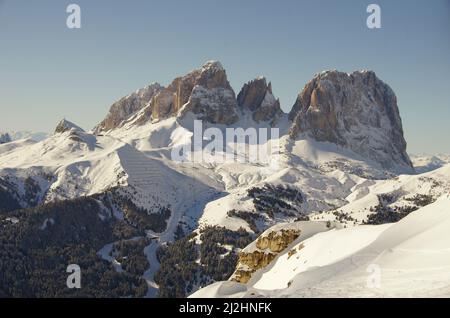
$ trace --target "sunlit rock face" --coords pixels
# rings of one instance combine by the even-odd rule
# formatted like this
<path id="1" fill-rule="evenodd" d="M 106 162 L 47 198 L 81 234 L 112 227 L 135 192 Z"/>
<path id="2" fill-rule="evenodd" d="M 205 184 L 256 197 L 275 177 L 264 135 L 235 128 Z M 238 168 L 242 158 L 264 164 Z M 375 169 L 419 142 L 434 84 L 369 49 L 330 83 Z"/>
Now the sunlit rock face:
<path id="1" fill-rule="evenodd" d="M 191 112 L 195 114 L 197 118 L 211 123 L 224 124 L 231 124 L 236 122 L 239 118 L 235 93 L 228 82 L 226 73 L 220 62 L 214 61 L 209 61 L 200 68 L 193 71 L 184 76 L 176 78 L 168 87 L 161 90 L 152 98 L 149 104 L 141 116 L 138 120 L 139 125 L 151 121 L 156 121 L 175 116 L 183 117 L 186 113 Z"/>
<path id="2" fill-rule="evenodd" d="M 271 83 L 268 83 L 264 77 L 260 77 L 249 82 L 244 85 L 237 97 L 237 102 L 241 109 L 251 111 L 253 118 L 256 122 L 265 121 L 274 123 L 282 113 L 279 100 L 275 98 L 272 92 L 272 87 Z"/>
<path id="3" fill-rule="evenodd" d="M 129 95 L 122 98 L 111 106 L 109 112 L 103 121 L 97 125 L 94 129 L 95 132 L 98 133 L 111 130 L 119 127 L 129 118 L 134 114 L 148 105 L 153 97 L 163 89 L 161 85 L 157 83 L 153 83 L 153 84 L 138 90 Z"/>
<path id="4" fill-rule="evenodd" d="M 290 119 L 294 122 L 290 132 L 292 138 L 303 136 L 311 137 L 319 141 L 331 142 L 350 149 L 359 155 L 377 162 L 386 168 L 403 167 L 407 169 L 412 169 L 412 164 L 406 152 L 406 142 L 403 135 L 402 123 L 399 113 L 396 96 L 390 87 L 376 77 L 375 73 L 371 71 L 357 71 L 350 74 L 336 71 L 327 71 L 316 75 L 304 88 L 300 93 L 289 115 Z"/>
<path id="5" fill-rule="evenodd" d="M 264 268 L 272 262 L 279 253 L 283 251 L 295 240 L 300 236 L 301 231 L 296 229 L 290 229 L 284 230 L 278 231 L 274 231 L 261 235 L 256 242 L 256 248 L 252 251 L 242 251 L 239 255 L 239 261 L 231 280 L 243 283 L 247 283 L 255 271 L 259 269 Z"/>

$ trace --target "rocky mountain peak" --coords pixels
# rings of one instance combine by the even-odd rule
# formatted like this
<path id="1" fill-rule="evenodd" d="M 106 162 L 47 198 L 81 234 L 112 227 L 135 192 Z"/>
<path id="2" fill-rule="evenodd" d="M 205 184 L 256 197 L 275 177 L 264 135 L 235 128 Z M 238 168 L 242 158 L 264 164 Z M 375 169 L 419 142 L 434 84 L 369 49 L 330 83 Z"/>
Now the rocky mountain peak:
<path id="1" fill-rule="evenodd" d="M 300 93 L 289 115 L 293 123 L 290 134 L 293 139 L 303 135 L 322 141 L 331 142 L 350 149 L 361 156 L 374 160 L 386 168 L 392 168 L 399 166 L 411 168 L 412 164 L 406 152 L 406 142 L 403 135 L 402 124 L 395 94 L 389 86 L 383 82 L 371 71 L 356 71 L 350 74 L 333 70 L 317 74 L 304 88 Z"/>
<path id="2" fill-rule="evenodd" d="M 158 83 L 153 83 L 145 87 L 136 91 L 129 95 L 122 98 L 111 106 L 109 112 L 103 121 L 94 128 L 94 132 L 98 133 L 120 127 L 127 119 L 150 103 L 151 99 L 159 92 L 164 88 Z"/>
<path id="3" fill-rule="evenodd" d="M 204 63 L 202 67 L 202 71 L 204 71 L 211 70 L 215 72 L 216 71 L 224 71 L 224 69 L 220 61 L 214 60 L 209 60 Z"/>
<path id="4" fill-rule="evenodd" d="M 227 78 L 227 73 L 219 61 L 206 61 L 200 68 L 194 70 L 183 76 L 175 78 L 166 88 L 156 83 L 135 92 L 123 98 L 111 106 L 109 113 L 103 121 L 93 129 L 97 133 L 121 127 L 126 121 L 141 125 L 150 122 L 162 120 L 171 117 L 184 117 L 187 113 L 191 112 L 199 119 L 215 124 L 233 124 L 239 120 L 239 112 L 247 110 L 252 113 L 253 118 L 256 122 L 265 121 L 274 124 L 282 113 L 279 100 L 274 97 L 271 84 L 263 77 L 259 77 L 245 84 L 237 98 Z"/>
<path id="5" fill-rule="evenodd" d="M 184 116 L 187 112 L 192 112 L 200 119 L 213 123 L 228 124 L 233 123 L 238 120 L 237 110 L 237 106 L 235 94 L 228 81 L 226 73 L 220 62 L 214 61 L 208 61 L 200 68 L 192 71 L 184 76 L 174 79 L 168 87 L 163 89 L 156 94 L 137 122 L 143 124 L 152 120 L 159 120 L 175 116 Z"/>
<path id="6" fill-rule="evenodd" d="M 224 88 L 231 89 L 231 87 L 227 79 L 226 73 L 221 63 L 217 61 L 207 61 L 202 67 L 199 75 L 197 81 L 196 79 L 197 84 L 202 86 L 208 89 L 220 88 L 220 87 Z"/>
<path id="7" fill-rule="evenodd" d="M 244 84 L 244 85 L 237 97 L 238 104 L 241 109 L 248 110 L 253 113 L 253 119 L 258 122 L 261 121 L 274 121 L 282 113 L 279 100 L 275 98 L 272 92 L 272 86 L 270 82 L 268 84 L 265 77 L 259 77 L 245 84 Z"/>
<path id="8" fill-rule="evenodd" d="M 78 126 L 71 122 L 65 119 L 64 119 L 60 121 L 55 129 L 55 134 L 62 133 L 69 131 L 84 132 L 84 130 Z"/>
<path id="9" fill-rule="evenodd" d="M 0 144 L 8 143 L 12 141 L 10 135 L 7 133 L 0 133 Z"/>

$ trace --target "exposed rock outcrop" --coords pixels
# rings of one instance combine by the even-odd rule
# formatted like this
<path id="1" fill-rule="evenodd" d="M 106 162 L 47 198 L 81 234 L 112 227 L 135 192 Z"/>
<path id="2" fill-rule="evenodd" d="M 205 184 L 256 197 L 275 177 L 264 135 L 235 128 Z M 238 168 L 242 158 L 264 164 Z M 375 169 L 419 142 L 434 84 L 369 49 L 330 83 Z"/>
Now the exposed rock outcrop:
<path id="1" fill-rule="evenodd" d="M 302 134 L 320 141 L 331 142 L 350 149 L 359 155 L 377 162 L 386 168 L 403 167 L 407 169 L 412 169 L 412 164 L 406 152 L 406 142 L 403 135 L 402 124 L 398 109 L 396 96 L 390 87 L 376 77 L 375 73 L 370 71 L 357 71 L 350 74 L 334 71 L 326 71 L 315 76 L 304 88 L 298 97 L 288 117 L 294 122 L 290 132 L 291 138 L 296 138 Z"/>
<path id="2" fill-rule="evenodd" d="M 104 120 L 93 129 L 97 133 L 110 130 L 121 126 L 123 122 L 150 103 L 151 99 L 159 92 L 164 88 L 158 83 L 154 83 L 150 85 L 122 98 L 111 106 L 108 114 Z"/>
<path id="3" fill-rule="evenodd" d="M 316 75 L 304 88 L 299 95 L 289 115 L 289 119 L 293 122 L 289 132 L 292 139 L 308 137 L 321 141 L 334 143 L 357 154 L 364 159 L 377 163 L 383 168 L 397 172 L 412 172 L 413 168 L 407 153 L 396 97 L 391 88 L 376 77 L 375 73 L 368 71 L 357 71 L 350 74 L 334 71 L 327 71 Z M 256 122 L 266 122 L 273 126 L 280 125 L 278 120 L 283 114 L 279 102 L 273 94 L 271 85 L 263 76 L 245 84 L 236 98 L 235 94 L 228 81 L 226 72 L 219 61 L 209 61 L 200 68 L 192 71 L 186 75 L 175 79 L 168 87 L 164 88 L 157 84 L 153 84 L 130 95 L 123 98 L 112 106 L 109 115 L 94 129 L 97 133 L 120 127 L 126 122 L 138 125 L 174 117 L 182 118 L 191 113 L 194 117 L 209 123 L 229 125 L 234 124 L 240 119 L 242 114 L 250 114 Z M 283 130 L 290 129 L 284 125 Z"/>
<path id="4" fill-rule="evenodd" d="M 67 132 L 65 131 L 71 131 L 84 132 L 84 130 L 78 126 L 71 122 L 65 119 L 64 119 L 60 121 L 55 129 L 55 134 Z"/>
<path id="5" fill-rule="evenodd" d="M 259 269 L 263 268 L 270 264 L 280 252 L 284 250 L 294 241 L 300 236 L 301 232 L 299 229 L 282 229 L 279 231 L 271 231 L 263 233 L 256 241 L 256 248 L 250 251 L 244 250 L 239 253 L 239 259 L 237 268 L 232 277 L 231 280 L 243 283 L 248 282 L 254 272 Z"/>
<path id="6" fill-rule="evenodd" d="M 226 73 L 219 61 L 209 61 L 199 69 L 195 70 L 184 76 L 177 78 L 166 88 L 157 93 L 152 99 L 142 116 L 138 119 L 138 123 L 142 124 L 152 120 L 159 120 L 174 116 L 183 116 L 189 111 L 195 114 L 199 119 L 218 124 L 230 124 L 234 123 L 239 119 L 236 98 L 235 94 L 227 79 Z"/>
<path id="7" fill-rule="evenodd" d="M 300 230 L 290 229 L 282 229 L 281 231 L 275 232 L 270 232 L 268 235 L 260 236 L 256 242 L 256 247 L 261 250 L 269 250 L 274 253 L 278 253 L 282 251 L 292 242 L 300 236 Z"/>
<path id="8" fill-rule="evenodd" d="M 274 126 L 277 120 L 282 113 L 279 100 L 274 97 L 271 86 L 263 76 L 245 84 L 237 98 L 227 78 L 226 72 L 219 61 L 208 61 L 201 67 L 173 80 L 169 86 L 165 88 L 156 83 L 128 95 L 112 105 L 108 114 L 104 120 L 93 129 L 95 133 L 105 132 L 122 126 L 125 122 L 131 121 L 139 126 L 149 122 L 157 121 L 176 116 L 181 118 L 191 111 L 199 119 L 214 124 L 223 124 L 228 125 L 238 122 L 241 111 L 249 111 L 256 122 L 265 121 Z"/>
<path id="9" fill-rule="evenodd" d="M 272 88 L 271 83 L 268 83 L 264 77 L 260 77 L 245 84 L 238 95 L 237 102 L 241 109 L 248 110 L 253 113 L 253 119 L 258 122 L 263 121 L 267 121 L 273 124 L 282 112 L 279 100 L 275 98 L 272 92 Z"/>
<path id="10" fill-rule="evenodd" d="M 64 133 L 68 140 L 78 143 L 83 144 L 88 148 L 85 149 L 94 150 L 96 142 L 96 137 L 90 133 L 86 133 L 83 129 L 71 122 L 65 119 L 59 122 L 55 130 L 54 135 L 58 136 L 59 135 Z"/>

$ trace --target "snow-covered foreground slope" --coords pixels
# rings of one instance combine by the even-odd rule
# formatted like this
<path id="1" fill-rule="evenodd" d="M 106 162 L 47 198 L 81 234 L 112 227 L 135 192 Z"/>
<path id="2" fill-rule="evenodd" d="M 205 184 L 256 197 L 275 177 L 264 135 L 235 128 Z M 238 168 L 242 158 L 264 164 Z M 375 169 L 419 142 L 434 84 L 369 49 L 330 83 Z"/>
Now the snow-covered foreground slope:
<path id="1" fill-rule="evenodd" d="M 446 194 L 435 202 L 410 214 L 396 224 L 373 226 L 368 225 L 324 232 L 291 246 L 277 257 L 269 266 L 256 273 L 246 285 L 233 282 L 219 282 L 198 291 L 192 297 L 373 297 L 450 297 L 450 198 Z M 290 251 L 297 249 L 295 255 Z"/>
<path id="2" fill-rule="evenodd" d="M 388 225 L 381 226 L 363 226 L 338 230 L 334 229 L 323 233 L 318 234 L 312 239 L 304 241 L 290 249 L 290 251 L 297 251 L 290 257 L 286 253 L 280 256 L 267 272 L 255 275 L 251 281 L 257 282 L 252 285 L 258 289 L 267 290 L 282 289 L 288 286 L 298 273 L 306 272 L 317 267 L 323 267 L 332 264 L 345 258 L 360 250 L 373 242 Z"/>

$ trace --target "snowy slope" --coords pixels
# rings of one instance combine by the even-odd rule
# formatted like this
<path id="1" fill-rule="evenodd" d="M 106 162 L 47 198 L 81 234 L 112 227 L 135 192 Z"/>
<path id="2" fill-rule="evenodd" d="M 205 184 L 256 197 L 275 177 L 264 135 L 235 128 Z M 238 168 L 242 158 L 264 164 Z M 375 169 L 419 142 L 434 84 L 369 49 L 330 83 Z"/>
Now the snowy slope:
<path id="1" fill-rule="evenodd" d="M 86 133 L 86 139 L 91 140 L 88 147 L 74 143 L 67 146 L 67 135 L 51 137 L 35 150 L 31 149 L 31 160 L 43 159 L 47 163 L 60 158 L 62 162 L 58 162 L 58 180 L 54 185 L 60 193 L 69 179 L 74 184 L 78 184 L 78 190 L 64 188 L 64 196 L 70 197 L 101 192 L 111 186 L 126 183 L 126 175 L 131 175 L 128 182 L 142 188 L 150 187 L 154 188 L 156 184 L 166 183 L 164 173 L 160 173 L 151 162 L 147 168 L 145 162 L 150 161 L 159 163 L 188 177 L 184 183 L 199 182 L 219 191 L 218 199 L 207 202 L 204 210 L 195 213 L 194 219 L 188 223 L 198 222 L 202 225 L 219 225 L 235 230 L 241 227 L 252 231 L 244 220 L 226 215 L 231 209 L 253 211 L 254 207 L 252 200 L 247 194 L 248 190 L 257 187 L 263 187 L 265 183 L 288 185 L 300 191 L 305 198 L 305 202 L 297 208 L 303 213 L 319 213 L 323 211 L 333 211 L 337 208 L 344 207 L 344 211 L 350 213 L 360 213 L 377 202 L 377 193 L 384 193 L 389 186 L 383 186 L 391 181 L 384 180 L 393 177 L 393 173 L 387 172 L 376 163 L 368 161 L 354 153 L 330 143 L 301 139 L 294 142 L 289 140 L 285 129 L 278 140 L 280 147 L 277 167 L 271 167 L 248 163 L 227 162 L 189 163 L 181 164 L 171 161 L 172 148 L 191 142 L 194 117 L 188 114 L 182 119 L 174 117 L 142 125 L 138 125 L 131 119 L 118 129 L 113 130 L 107 134 L 95 136 Z M 246 127 L 267 128 L 267 123 L 256 123 L 249 114 L 242 114 L 240 120 L 230 127 Z M 27 163 L 29 156 L 16 152 L 14 157 L 6 156 L 4 160 L 21 167 L 40 164 L 35 162 Z M 261 220 L 261 231 L 278 222 L 293 221 L 296 216 Z M 201 190 L 197 189 L 184 201 L 195 205 Z M 282 117 L 278 123 L 284 127 L 290 126 L 287 118 Z M 367 216 L 366 212 L 354 216 L 361 221 Z M 417 184 L 409 187 L 407 193 L 416 191 Z M 221 125 L 213 125 L 223 131 L 227 126 Z M 146 206 L 146 202 L 137 202 L 139 206 Z M 329 216 L 320 214 L 318 218 L 329 218 Z M 359 202 L 362 209 L 354 208 Z M 91 149 L 86 155 L 85 149 Z M 380 186 L 373 190 L 374 185 Z M 142 194 L 148 198 L 149 194 Z"/>
<path id="2" fill-rule="evenodd" d="M 286 253 L 280 256 L 267 272 L 261 273 L 252 278 L 252 284 L 254 288 L 265 290 L 283 289 L 300 273 L 319 267 L 323 267 L 334 263 L 346 258 L 370 244 L 390 225 L 384 225 L 380 226 L 362 226 L 338 230 L 334 229 L 327 232 L 318 234 L 312 239 L 303 241 L 290 249 L 299 251 L 290 258 Z M 311 240 L 314 243 L 310 244 Z"/>
<path id="3" fill-rule="evenodd" d="M 388 196 L 390 201 L 386 204 L 391 207 L 405 207 L 414 206 L 413 202 L 414 196 L 426 196 L 435 199 L 445 194 L 450 192 L 450 165 L 448 164 L 440 168 L 426 173 L 415 175 L 401 175 L 391 179 L 366 181 L 355 186 L 352 190 L 350 195 L 346 199 L 349 203 L 336 210 L 342 213 L 347 214 L 353 218 L 358 222 L 363 222 L 372 211 L 369 209 L 376 207 L 380 202 L 380 196 Z M 319 219 L 329 219 L 333 220 L 332 211 L 317 214 L 312 218 Z"/>
<path id="4" fill-rule="evenodd" d="M 97 136 L 80 131 L 69 130 L 65 132 L 55 134 L 43 141 L 36 143 L 25 141 L 15 142 L 10 145 L 2 145 L 0 156 L 0 176 L 8 178 L 19 189 L 23 188 L 23 184 L 28 177 L 46 179 L 46 185 L 42 184 L 41 193 L 42 201 L 46 202 L 58 199 L 66 199 L 101 193 L 118 186 L 131 189 L 127 192 L 138 207 L 150 209 L 154 206 L 170 206 L 179 214 L 177 220 L 196 204 L 202 204 L 206 198 L 217 196 L 220 191 L 220 186 L 211 182 L 207 185 L 172 169 L 160 158 L 147 155 L 126 142 L 110 136 Z M 194 201 L 192 198 L 192 188 L 197 189 L 198 193 Z"/>
<path id="5" fill-rule="evenodd" d="M 450 296 L 450 219 L 450 197 L 443 196 L 434 203 L 414 212 L 395 224 L 375 226 L 362 226 L 320 233 L 293 246 L 290 250 L 297 249 L 297 253 L 290 257 L 287 251 L 279 255 L 271 265 L 259 273 L 246 285 L 230 282 L 216 283 L 195 293 L 193 297 L 263 296 L 269 297 L 417 297 Z"/>
<path id="6" fill-rule="evenodd" d="M 23 139 L 21 140 L 16 140 L 8 143 L 2 144 L 0 144 L 0 155 L 4 155 L 17 149 L 18 148 L 31 145 L 37 142 L 31 139 Z"/>
<path id="7" fill-rule="evenodd" d="M 446 170 L 432 172 L 422 175 L 401 175 L 397 177 L 392 173 L 381 168 L 377 163 L 366 160 L 351 151 L 326 142 L 319 142 L 309 139 L 302 139 L 292 142 L 284 135 L 280 139 L 280 154 L 277 169 L 272 169 L 245 164 L 225 163 L 217 166 L 211 173 L 219 174 L 229 195 L 209 203 L 205 209 L 199 224 L 225 226 L 235 230 L 240 227 L 249 228 L 246 222 L 227 216 L 227 211 L 234 210 L 254 211 L 254 206 L 252 200 L 248 195 L 248 190 L 255 187 L 263 187 L 264 184 L 287 185 L 299 190 L 304 198 L 304 202 L 298 207 L 299 211 L 306 214 L 312 213 L 312 217 L 317 220 L 336 220 L 332 212 L 337 210 L 352 216 L 360 223 L 364 221 L 369 213 L 369 208 L 378 204 L 378 194 L 401 191 L 402 197 L 410 197 L 416 194 L 430 194 L 434 197 L 438 197 L 450 188 L 450 172 Z M 265 220 L 264 229 L 278 222 L 295 220 L 296 217 L 284 217 L 283 219 Z"/>

